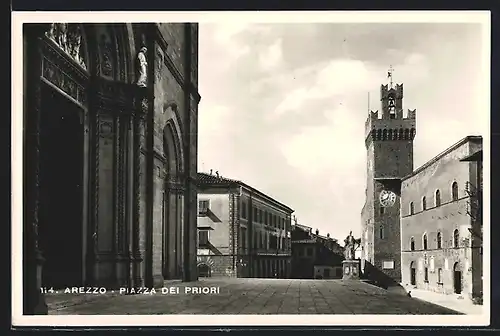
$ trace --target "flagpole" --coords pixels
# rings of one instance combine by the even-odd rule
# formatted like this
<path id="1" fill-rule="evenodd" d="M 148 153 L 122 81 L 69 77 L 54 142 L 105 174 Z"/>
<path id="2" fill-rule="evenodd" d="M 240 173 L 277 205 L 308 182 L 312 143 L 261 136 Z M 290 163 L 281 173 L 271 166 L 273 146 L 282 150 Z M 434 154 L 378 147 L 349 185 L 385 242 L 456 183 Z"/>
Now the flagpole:
<path id="1" fill-rule="evenodd" d="M 370 116 L 370 92 L 368 91 L 367 103 L 368 113 Z"/>

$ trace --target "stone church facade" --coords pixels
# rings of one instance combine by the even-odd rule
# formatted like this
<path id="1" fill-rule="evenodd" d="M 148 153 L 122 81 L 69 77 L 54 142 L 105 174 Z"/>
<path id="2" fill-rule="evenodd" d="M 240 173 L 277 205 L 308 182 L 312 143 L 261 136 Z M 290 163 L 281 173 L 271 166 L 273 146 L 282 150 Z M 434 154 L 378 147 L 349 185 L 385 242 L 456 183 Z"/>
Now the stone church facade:
<path id="1" fill-rule="evenodd" d="M 23 116 L 24 120 L 24 225 L 24 281 L 25 313 L 34 313 L 40 287 L 93 286 L 160 286 L 164 279 L 181 279 L 188 281 L 197 279 L 196 263 L 197 175 L 197 117 L 200 98 L 198 91 L 198 25 L 189 23 L 107 24 L 54 23 L 50 24 L 25 24 L 23 28 L 24 86 Z"/>

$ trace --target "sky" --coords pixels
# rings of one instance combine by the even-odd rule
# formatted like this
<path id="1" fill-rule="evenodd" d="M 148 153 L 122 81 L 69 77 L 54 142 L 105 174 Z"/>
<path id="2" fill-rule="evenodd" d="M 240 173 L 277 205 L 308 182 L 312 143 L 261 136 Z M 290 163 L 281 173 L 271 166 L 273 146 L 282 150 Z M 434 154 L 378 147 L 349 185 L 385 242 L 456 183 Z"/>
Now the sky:
<path id="1" fill-rule="evenodd" d="M 489 129 L 489 110 L 484 109 L 485 85 L 488 74 L 481 70 L 482 54 L 482 26 L 476 23 L 270 23 L 199 23 L 199 90 L 202 97 L 199 107 L 198 171 L 218 171 L 222 176 L 243 181 L 294 209 L 299 223 L 341 240 L 351 231 L 359 237 L 361 222 L 360 212 L 365 200 L 366 172 L 366 151 L 364 143 L 364 125 L 369 109 L 380 110 L 380 85 L 388 83 L 387 74 L 390 64 L 394 68 L 393 81 L 404 84 L 403 109 L 417 109 L 417 133 L 414 143 L 414 169 L 420 166 L 467 135 L 484 135 Z"/>

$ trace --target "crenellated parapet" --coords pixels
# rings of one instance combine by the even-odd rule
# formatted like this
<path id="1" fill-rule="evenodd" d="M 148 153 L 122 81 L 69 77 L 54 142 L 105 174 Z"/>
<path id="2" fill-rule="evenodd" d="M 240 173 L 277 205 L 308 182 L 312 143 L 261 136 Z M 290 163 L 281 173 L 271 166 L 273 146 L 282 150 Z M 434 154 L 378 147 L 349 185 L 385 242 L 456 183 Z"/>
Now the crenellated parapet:
<path id="1" fill-rule="evenodd" d="M 379 119 L 378 111 L 370 111 L 369 115 L 365 123 L 365 141 L 367 147 L 371 140 L 376 141 L 396 141 L 394 140 L 412 141 L 416 134 L 416 110 L 408 110 L 407 117 L 399 119 Z"/>

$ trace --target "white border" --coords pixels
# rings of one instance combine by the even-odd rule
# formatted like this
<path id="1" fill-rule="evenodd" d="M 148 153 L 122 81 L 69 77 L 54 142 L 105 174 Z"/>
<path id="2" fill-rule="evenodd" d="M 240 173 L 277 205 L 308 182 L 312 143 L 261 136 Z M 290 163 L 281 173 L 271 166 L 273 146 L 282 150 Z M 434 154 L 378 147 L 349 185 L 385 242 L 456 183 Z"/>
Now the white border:
<path id="1" fill-rule="evenodd" d="M 490 134 L 489 121 L 483 134 L 484 166 L 484 254 L 484 311 L 482 315 L 449 316 L 437 315 L 362 315 L 300 315 L 300 319 L 293 315 L 123 315 L 23 316 L 22 311 L 22 137 L 22 127 L 23 85 L 22 81 L 23 57 L 22 24 L 32 22 L 205 22 L 221 22 L 229 23 L 256 22 L 268 23 L 303 22 L 363 22 L 378 23 L 409 22 L 422 23 L 426 22 L 457 23 L 473 22 L 482 24 L 484 29 L 482 42 L 484 59 L 480 70 L 485 78 L 482 101 L 486 104 L 480 111 L 490 113 L 490 11 L 385 11 L 329 12 L 325 11 L 295 12 L 281 12 L 12 12 L 12 107 L 12 266 L 12 320 L 14 326 L 202 326 L 279 325 L 302 326 L 310 325 L 333 326 L 476 326 L 489 325 L 490 317 L 490 199 Z"/>

